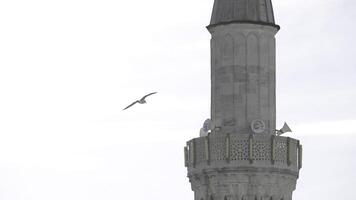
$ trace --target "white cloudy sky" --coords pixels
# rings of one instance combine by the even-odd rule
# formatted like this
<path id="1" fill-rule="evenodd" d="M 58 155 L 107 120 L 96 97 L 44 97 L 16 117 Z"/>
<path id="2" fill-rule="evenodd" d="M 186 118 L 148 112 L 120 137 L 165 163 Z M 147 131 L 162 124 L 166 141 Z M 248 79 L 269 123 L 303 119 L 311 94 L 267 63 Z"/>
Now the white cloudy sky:
<path id="1" fill-rule="evenodd" d="M 181 0 L 177 1 L 157 0 L 116 1 L 112 0 L 66 0 L 56 1 L 34 0 L 2 0 L 0 4 L 0 200 L 92 200 L 107 199 L 156 200 L 169 198 L 173 200 L 193 199 L 183 164 L 183 147 L 186 140 L 196 137 L 203 120 L 209 116 L 210 81 L 209 34 L 205 27 L 209 22 L 213 0 Z M 307 1 L 285 0 L 273 0 L 277 24 L 282 27 L 277 36 L 277 87 L 277 119 L 279 127 L 286 120 L 294 131 L 293 135 L 304 143 L 304 162 L 294 199 L 298 200 L 317 199 L 356 199 L 353 189 L 356 184 L 356 80 L 355 37 L 356 2 L 352 0 L 315 0 Z M 134 107 L 126 112 L 121 111 L 127 104 L 151 90 L 159 93 L 149 98 L 149 104 Z"/>

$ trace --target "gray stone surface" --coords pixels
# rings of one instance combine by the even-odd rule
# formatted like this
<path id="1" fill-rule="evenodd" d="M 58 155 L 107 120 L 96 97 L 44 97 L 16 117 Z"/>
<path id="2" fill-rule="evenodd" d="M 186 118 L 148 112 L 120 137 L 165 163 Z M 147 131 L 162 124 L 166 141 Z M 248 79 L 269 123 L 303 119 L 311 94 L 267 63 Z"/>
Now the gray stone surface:
<path id="1" fill-rule="evenodd" d="M 211 41 L 211 116 L 213 127 L 209 135 L 196 138 L 189 141 L 184 149 L 185 163 L 195 200 L 291 200 L 302 165 L 302 148 L 299 141 L 288 137 L 276 136 L 276 82 L 275 35 L 280 27 L 274 25 L 272 3 L 268 0 L 215 0 L 211 23 L 208 29 L 212 36 Z"/>
<path id="2" fill-rule="evenodd" d="M 185 164 L 188 169 L 188 175 L 192 189 L 195 193 L 195 200 L 208 199 L 212 198 L 220 200 L 231 199 L 237 200 L 250 199 L 266 199 L 271 200 L 291 199 L 302 163 L 302 148 L 299 141 L 291 138 L 264 134 L 228 134 L 216 133 L 205 137 L 201 137 L 188 141 L 185 150 Z"/>
<path id="3" fill-rule="evenodd" d="M 266 127 L 263 133 L 272 134 L 275 129 L 275 115 L 276 111 L 275 98 L 275 36 L 277 29 L 270 26 L 251 24 L 244 24 L 235 23 L 208 28 L 212 35 L 211 44 L 211 119 L 214 121 L 222 121 L 222 125 L 221 132 L 226 132 L 234 134 L 242 134 L 251 132 L 251 124 L 253 120 L 259 119 L 264 121 Z"/>

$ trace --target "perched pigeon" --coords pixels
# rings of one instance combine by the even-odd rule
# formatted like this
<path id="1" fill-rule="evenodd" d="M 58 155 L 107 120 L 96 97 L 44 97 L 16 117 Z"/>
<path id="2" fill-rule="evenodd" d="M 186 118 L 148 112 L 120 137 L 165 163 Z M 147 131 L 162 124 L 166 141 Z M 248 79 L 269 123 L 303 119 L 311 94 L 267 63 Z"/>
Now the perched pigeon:
<path id="1" fill-rule="evenodd" d="M 152 92 L 154 93 L 150 93 L 142 97 L 141 99 L 134 102 L 130 104 L 130 105 L 123 109 L 124 110 L 125 110 L 137 103 L 143 104 L 147 103 L 145 99 L 145 98 L 149 96 L 158 93 L 156 92 Z"/>

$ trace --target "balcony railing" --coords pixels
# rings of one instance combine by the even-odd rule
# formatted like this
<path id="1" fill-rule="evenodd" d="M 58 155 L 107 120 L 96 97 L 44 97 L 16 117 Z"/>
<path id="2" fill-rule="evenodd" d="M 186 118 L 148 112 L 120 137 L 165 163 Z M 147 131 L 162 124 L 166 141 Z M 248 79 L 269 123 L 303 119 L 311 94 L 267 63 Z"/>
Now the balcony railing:
<path id="1" fill-rule="evenodd" d="M 220 134 L 210 134 L 209 136 L 196 138 L 187 142 L 187 146 L 185 148 L 185 165 L 190 169 L 208 168 L 217 167 L 227 167 L 246 166 L 283 168 L 298 172 L 302 165 L 302 146 L 300 145 L 298 140 L 292 138 L 279 136 L 259 134 Z"/>

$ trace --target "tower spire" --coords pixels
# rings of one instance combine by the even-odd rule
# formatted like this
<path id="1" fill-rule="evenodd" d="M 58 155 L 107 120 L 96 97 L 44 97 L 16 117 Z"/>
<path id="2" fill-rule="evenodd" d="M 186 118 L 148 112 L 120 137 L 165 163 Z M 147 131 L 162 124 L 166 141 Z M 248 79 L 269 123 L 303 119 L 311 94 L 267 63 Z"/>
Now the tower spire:
<path id="1" fill-rule="evenodd" d="M 271 0 L 215 0 L 214 3 L 213 10 L 209 27 L 214 26 L 221 24 L 234 23 L 248 23 L 263 24 L 273 26 L 279 29 L 279 26 L 275 24 L 273 9 Z"/>

